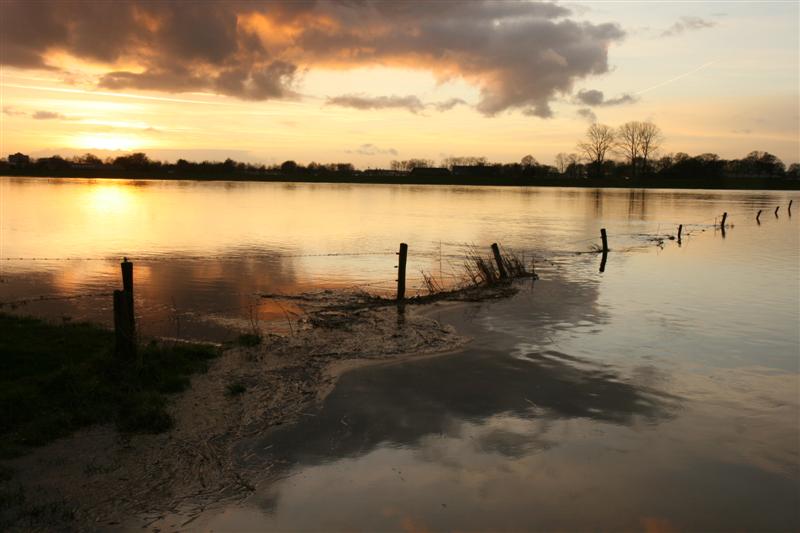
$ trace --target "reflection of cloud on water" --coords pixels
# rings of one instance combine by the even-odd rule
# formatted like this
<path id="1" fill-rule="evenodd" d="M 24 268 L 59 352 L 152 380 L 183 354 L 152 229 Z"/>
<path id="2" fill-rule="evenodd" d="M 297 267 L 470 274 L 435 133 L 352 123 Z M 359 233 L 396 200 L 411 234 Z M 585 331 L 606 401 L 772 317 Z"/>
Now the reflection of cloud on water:
<path id="1" fill-rule="evenodd" d="M 439 436 L 462 439 L 476 437 L 461 434 L 466 424 L 481 428 L 494 423 L 490 431 L 483 431 L 474 444 L 482 450 L 517 457 L 551 446 L 555 442 L 544 438 L 550 420 L 585 419 L 629 427 L 639 421 L 657 423 L 671 418 L 677 398 L 627 381 L 612 368 L 549 353 L 522 360 L 500 352 L 467 348 L 463 353 L 400 365 L 365 369 L 345 375 L 327 400 L 323 411 L 295 428 L 268 434 L 247 446 L 257 453 L 268 445 L 271 453 L 287 464 L 313 464 L 343 457 L 358 457 L 386 444 L 416 448 Z M 507 420 L 501 427 L 496 425 L 497 417 Z"/>
<path id="2" fill-rule="evenodd" d="M 284 312 L 280 305 L 256 296 L 260 292 L 293 294 L 309 288 L 299 284 L 296 259 L 276 251 L 262 250 L 257 257 L 226 260 L 183 258 L 177 254 L 168 258 L 134 260 L 134 290 L 140 331 L 146 335 L 186 336 L 205 339 L 228 338 L 230 325 L 248 327 L 251 317 L 263 323 L 276 319 L 284 322 Z M 87 320 L 108 326 L 112 324 L 111 307 L 111 292 L 121 287 L 120 267 L 117 261 L 90 261 L 73 260 L 41 263 L 38 271 L 29 271 L 23 268 L 4 273 L 3 302 L 25 301 L 16 312 L 58 319 L 65 316 L 75 320 Z"/>

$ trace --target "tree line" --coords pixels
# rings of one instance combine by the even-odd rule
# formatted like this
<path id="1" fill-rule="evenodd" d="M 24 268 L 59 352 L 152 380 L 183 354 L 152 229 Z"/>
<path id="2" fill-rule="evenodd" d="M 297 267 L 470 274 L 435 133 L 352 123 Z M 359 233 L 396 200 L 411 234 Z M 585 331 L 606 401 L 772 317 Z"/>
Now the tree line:
<path id="1" fill-rule="evenodd" d="M 754 150 L 741 159 L 726 160 L 711 152 L 693 156 L 684 153 L 661 154 L 664 136 L 659 127 L 651 122 L 631 121 L 616 128 L 596 123 L 591 125 L 572 153 L 560 153 L 555 156 L 554 165 L 541 164 L 531 155 L 526 155 L 517 163 L 492 163 L 485 156 L 446 157 L 437 164 L 434 160 L 422 158 L 391 161 L 388 169 L 356 170 L 353 164 L 346 162 L 324 164 L 312 162 L 305 166 L 290 159 L 280 164 L 268 165 L 239 162 L 233 160 L 193 162 L 181 159 L 172 164 L 151 159 L 145 153 L 139 152 L 102 160 L 90 153 L 68 158 L 57 156 L 34 159 L 22 153 L 12 154 L 0 162 L 0 171 L 5 171 L 73 174 L 83 171 L 105 171 L 130 172 L 167 177 L 171 175 L 257 179 L 283 176 L 329 178 L 345 181 L 348 176 L 422 177 L 429 176 L 479 177 L 485 180 L 495 177 L 500 180 L 562 179 L 599 181 L 606 180 L 628 180 L 643 184 L 666 180 L 701 180 L 705 182 L 736 177 L 800 179 L 800 167 L 796 162 L 788 167 L 774 154 Z"/>
<path id="2" fill-rule="evenodd" d="M 762 151 L 753 151 L 740 159 L 726 160 L 713 153 L 705 153 L 694 156 L 681 152 L 659 155 L 665 138 L 659 127 L 651 122 L 630 121 L 616 128 L 596 123 L 589 127 L 583 140 L 577 144 L 578 153 L 556 155 L 556 163 L 561 173 L 575 173 L 577 169 L 591 177 L 624 177 L 632 179 L 652 177 L 692 179 L 696 178 L 711 179 L 729 177 L 800 178 L 800 166 L 795 162 L 788 167 L 775 155 Z M 611 159 L 611 155 L 618 156 L 620 160 Z"/>

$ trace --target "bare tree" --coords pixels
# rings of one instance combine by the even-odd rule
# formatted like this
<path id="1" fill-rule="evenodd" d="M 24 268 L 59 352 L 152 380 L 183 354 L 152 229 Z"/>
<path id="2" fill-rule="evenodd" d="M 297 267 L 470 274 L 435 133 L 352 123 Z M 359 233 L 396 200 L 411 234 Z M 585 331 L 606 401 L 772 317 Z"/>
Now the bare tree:
<path id="1" fill-rule="evenodd" d="M 525 155 L 521 160 L 521 165 L 526 168 L 529 168 L 538 164 L 537 160 L 531 155 Z"/>
<path id="2" fill-rule="evenodd" d="M 488 164 L 488 159 L 485 157 L 476 157 L 472 156 L 464 157 L 448 157 L 442 160 L 442 166 L 452 170 L 453 166 L 484 166 Z"/>
<path id="3" fill-rule="evenodd" d="M 640 122 L 632 121 L 619 126 L 616 133 L 616 140 L 614 150 L 630 162 L 632 170 L 632 177 L 636 177 L 636 164 L 640 155 L 641 143 L 640 136 L 642 128 Z"/>
<path id="4" fill-rule="evenodd" d="M 564 174 L 569 163 L 568 156 L 567 154 L 562 152 L 563 153 L 558 153 L 555 157 L 555 165 L 557 169 L 560 174 Z"/>
<path id="5" fill-rule="evenodd" d="M 639 152 L 643 162 L 643 171 L 647 172 L 648 159 L 654 156 L 663 143 L 664 137 L 659 127 L 650 121 L 639 123 L 640 130 L 639 133 Z"/>
<path id="6" fill-rule="evenodd" d="M 390 163 L 390 169 L 394 171 L 410 171 L 417 168 L 433 167 L 435 163 L 433 160 L 417 158 L 399 161 L 394 159 Z"/>
<path id="7" fill-rule="evenodd" d="M 615 131 L 610 127 L 602 124 L 594 123 L 588 129 L 586 133 L 586 140 L 578 144 L 577 148 L 584 157 L 595 167 L 598 174 L 602 173 L 602 166 L 607 153 L 611 150 L 614 145 L 615 139 Z"/>

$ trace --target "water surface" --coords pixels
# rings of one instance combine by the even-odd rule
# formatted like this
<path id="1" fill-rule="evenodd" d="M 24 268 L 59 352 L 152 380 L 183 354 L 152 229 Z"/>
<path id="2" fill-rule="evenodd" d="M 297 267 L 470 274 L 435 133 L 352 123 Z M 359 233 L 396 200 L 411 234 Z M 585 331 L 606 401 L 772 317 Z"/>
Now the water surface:
<path id="1" fill-rule="evenodd" d="M 16 312 L 110 322 L 108 291 L 118 287 L 118 261 L 123 254 L 135 259 L 139 321 L 148 334 L 220 339 L 246 327 L 254 312 L 264 329 L 278 328 L 287 315 L 261 294 L 358 287 L 385 294 L 393 292 L 397 244 L 408 242 L 412 293 L 418 290 L 420 269 L 453 283 L 459 274 L 466 243 L 487 251 L 492 241 L 535 259 L 541 280 L 521 284 L 519 294 L 507 300 L 435 308 L 434 315 L 474 339 L 462 351 L 437 358 L 365 368 L 345 374 L 324 405 L 297 424 L 241 442 L 236 460 L 244 467 L 268 462 L 278 466 L 249 480 L 257 490 L 243 502 L 209 510 L 188 527 L 205 530 L 649 530 L 800 530 L 800 332 L 800 231 L 785 207 L 796 194 L 765 192 L 261 184 L 1 179 L 0 300 Z M 612 251 L 602 274 L 599 255 L 587 253 L 607 227 Z M 724 233 L 714 223 L 726 211 L 729 225 Z M 683 241 L 669 240 L 684 223 Z"/>

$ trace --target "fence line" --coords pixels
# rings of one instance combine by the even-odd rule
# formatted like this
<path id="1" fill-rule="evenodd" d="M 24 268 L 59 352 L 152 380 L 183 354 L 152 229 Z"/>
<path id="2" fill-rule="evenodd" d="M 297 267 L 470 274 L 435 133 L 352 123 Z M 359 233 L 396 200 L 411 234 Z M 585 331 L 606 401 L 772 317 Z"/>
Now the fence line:
<path id="1" fill-rule="evenodd" d="M 122 264 L 124 290 L 67 295 L 40 295 L 12 301 L 0 302 L 0 309 L 6 306 L 15 306 L 44 301 L 61 301 L 114 296 L 114 320 L 118 343 L 118 351 L 128 354 L 136 352 L 130 344 L 135 334 L 135 319 L 139 318 L 154 324 L 170 321 L 179 320 L 179 315 L 193 314 L 194 310 L 180 312 L 176 306 L 164 306 L 158 311 L 135 314 L 133 307 L 133 287 L 132 264 L 126 257 Z M 405 253 L 408 246 L 401 244 L 399 253 L 391 251 L 326 253 L 312 254 L 259 254 L 187 256 L 170 257 L 156 256 L 143 256 L 136 259 L 143 262 L 267 258 L 323 257 L 342 257 L 399 255 L 397 286 L 397 300 L 401 302 L 405 299 Z M 726 223 L 729 216 L 739 224 L 751 225 L 762 225 L 758 218 L 763 210 L 753 217 L 752 210 L 727 213 L 717 216 L 699 221 L 676 225 L 677 238 L 670 233 L 661 233 L 661 226 L 667 223 L 659 223 L 655 231 L 612 234 L 612 238 L 644 237 L 662 247 L 665 239 L 676 240 L 681 245 L 681 232 L 687 236 L 697 232 L 688 228 L 715 229 L 719 227 L 724 237 L 726 227 L 733 226 Z M 447 265 L 453 274 L 442 272 L 442 246 L 457 247 L 467 251 L 477 249 L 475 245 L 438 242 L 438 249 L 440 265 L 438 277 L 434 275 L 435 268 L 431 269 L 430 277 L 439 281 L 454 280 L 453 287 L 468 279 L 466 275 L 456 275 L 451 259 L 455 255 L 447 254 Z M 279 298 L 283 295 L 270 295 L 250 293 L 252 300 L 249 304 L 201 311 L 205 315 L 257 309 L 264 298 Z M 46 258 L 2 257 L 0 261 L 76 261 L 80 260 L 111 261 L 119 259 L 114 257 L 74 257 Z M 531 256 L 558 269 L 563 266 L 551 259 L 562 256 L 589 252 L 562 250 L 555 250 L 547 253 L 534 254 Z M 389 293 L 393 282 L 385 280 L 348 285 L 352 289 L 362 289 L 366 287 L 376 287 Z M 590 252 L 603 252 L 600 272 L 604 272 L 606 256 L 611 250 L 608 246 L 605 227 L 600 236 L 601 248 Z M 418 295 L 426 290 L 431 291 L 425 271 L 421 269 L 422 281 L 414 277 L 419 283 L 412 288 Z M 494 242 L 492 249 L 501 277 L 505 277 L 498 245 Z M 597 236 L 563 243 L 569 245 L 598 241 Z M 161 312 L 171 313 L 175 316 L 153 321 L 149 318 Z M 617 252 L 628 252 L 644 246 L 616 248 Z M 435 252 L 428 251 L 423 257 L 435 257 Z M 776 218 L 780 218 L 778 206 L 773 213 Z M 791 218 L 791 202 L 786 211 Z M 236 292 L 236 296 L 245 296 L 249 293 Z M 743 217 L 743 222 L 736 221 L 736 217 Z M 707 222 L 713 220 L 713 225 Z"/>

